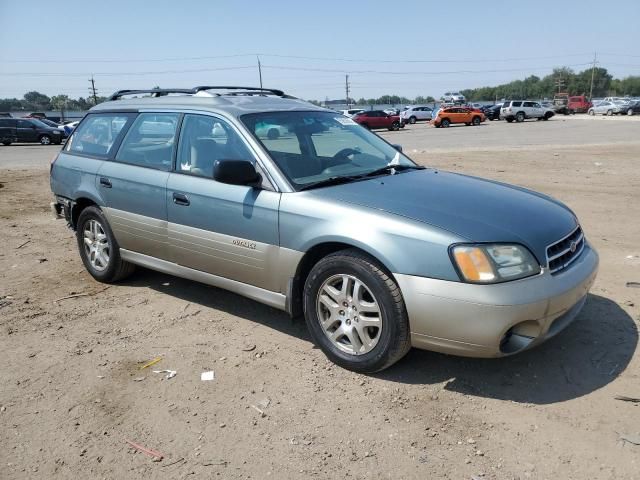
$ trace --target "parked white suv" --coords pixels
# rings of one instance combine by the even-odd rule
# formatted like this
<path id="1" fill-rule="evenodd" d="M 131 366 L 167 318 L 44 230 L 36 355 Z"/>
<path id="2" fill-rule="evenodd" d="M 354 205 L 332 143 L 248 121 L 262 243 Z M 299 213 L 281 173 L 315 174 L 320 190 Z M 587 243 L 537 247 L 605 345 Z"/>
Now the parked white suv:
<path id="1" fill-rule="evenodd" d="M 536 118 L 537 119 L 547 120 L 552 117 L 555 113 L 552 109 L 544 107 L 537 101 L 506 101 L 501 109 L 501 117 L 510 123 L 514 120 L 517 122 L 522 122 L 526 119 Z"/>
<path id="2" fill-rule="evenodd" d="M 441 98 L 442 101 L 448 103 L 463 103 L 466 101 L 465 96 L 458 92 L 446 92 Z"/>
<path id="3" fill-rule="evenodd" d="M 341 113 L 345 116 L 349 117 L 353 117 L 352 116 L 362 112 L 366 110 L 359 108 L 353 108 L 355 109 L 340 110 L 340 114 Z"/>
<path id="4" fill-rule="evenodd" d="M 402 122 L 407 123 L 414 124 L 418 121 L 430 121 L 432 118 L 432 108 L 427 106 L 410 106 L 403 110 L 400 114 L 400 118 Z"/>

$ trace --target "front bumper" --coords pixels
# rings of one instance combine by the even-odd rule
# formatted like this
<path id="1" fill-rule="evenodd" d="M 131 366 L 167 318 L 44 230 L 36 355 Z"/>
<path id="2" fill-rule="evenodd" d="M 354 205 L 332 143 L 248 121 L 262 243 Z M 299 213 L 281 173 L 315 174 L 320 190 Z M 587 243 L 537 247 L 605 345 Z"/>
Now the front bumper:
<path id="1" fill-rule="evenodd" d="M 597 253 L 587 244 L 581 256 L 568 268 L 553 276 L 545 269 L 539 275 L 517 281 L 491 285 L 481 285 L 447 281 L 407 275 L 394 274 L 402 291 L 410 320 L 412 347 L 464 356 L 481 357 L 500 357 L 516 353 L 532 347 L 552 337 L 573 321 L 585 302 L 587 294 L 595 279 L 599 261 Z"/>

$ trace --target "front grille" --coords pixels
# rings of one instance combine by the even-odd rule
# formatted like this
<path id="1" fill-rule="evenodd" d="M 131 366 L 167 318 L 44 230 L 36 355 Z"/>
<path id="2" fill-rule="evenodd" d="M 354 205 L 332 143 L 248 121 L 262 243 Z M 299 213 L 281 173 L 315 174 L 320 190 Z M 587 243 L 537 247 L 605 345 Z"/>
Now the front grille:
<path id="1" fill-rule="evenodd" d="M 551 274 L 557 273 L 567 267 L 581 255 L 585 245 L 585 239 L 581 228 L 579 225 L 572 233 L 555 243 L 547 247 L 546 251 L 548 267 Z"/>

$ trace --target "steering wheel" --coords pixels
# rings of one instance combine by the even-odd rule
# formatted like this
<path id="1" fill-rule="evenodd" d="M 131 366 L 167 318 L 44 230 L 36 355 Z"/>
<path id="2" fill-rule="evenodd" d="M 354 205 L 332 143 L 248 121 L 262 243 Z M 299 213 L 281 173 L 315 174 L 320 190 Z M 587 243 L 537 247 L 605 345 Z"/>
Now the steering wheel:
<path id="1" fill-rule="evenodd" d="M 351 155 L 354 155 L 362 153 L 361 152 L 357 150 L 350 148 L 344 148 L 336 153 L 333 157 L 335 159 L 341 158 L 345 158 Z"/>

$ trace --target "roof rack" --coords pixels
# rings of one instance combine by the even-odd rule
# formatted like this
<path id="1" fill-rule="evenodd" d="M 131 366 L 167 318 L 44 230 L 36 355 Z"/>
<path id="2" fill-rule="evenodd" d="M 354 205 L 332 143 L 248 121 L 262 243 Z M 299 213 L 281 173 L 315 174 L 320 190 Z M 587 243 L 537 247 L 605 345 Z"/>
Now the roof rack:
<path id="1" fill-rule="evenodd" d="M 140 94 L 151 93 L 155 97 L 161 96 L 165 96 L 171 93 L 175 93 L 192 94 L 194 93 L 193 89 L 174 89 L 170 88 L 164 89 L 149 89 L 133 90 L 129 89 L 116 91 L 106 100 L 111 101 L 119 99 L 123 96 L 127 95 Z"/>
<path id="2" fill-rule="evenodd" d="M 282 90 L 276 89 L 257 87 L 231 86 L 197 86 L 190 89 L 173 89 L 169 88 L 163 89 L 155 88 L 157 89 L 125 90 L 119 90 L 112 94 L 107 101 L 111 101 L 119 99 L 126 95 L 145 94 L 151 94 L 155 97 L 164 96 L 174 93 L 178 93 L 192 95 L 202 92 L 213 90 L 226 90 L 225 95 L 239 96 L 244 95 L 273 95 L 294 100 L 296 97 L 285 94 Z M 223 94 L 217 93 L 218 97 Z"/>
<path id="3" fill-rule="evenodd" d="M 258 87 L 229 86 L 198 86 L 193 89 L 194 93 L 211 90 L 229 90 L 233 91 L 227 94 L 231 95 L 261 95 L 270 94 L 282 97 L 288 97 L 282 90 Z"/>

